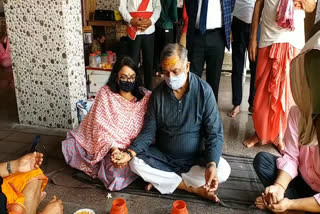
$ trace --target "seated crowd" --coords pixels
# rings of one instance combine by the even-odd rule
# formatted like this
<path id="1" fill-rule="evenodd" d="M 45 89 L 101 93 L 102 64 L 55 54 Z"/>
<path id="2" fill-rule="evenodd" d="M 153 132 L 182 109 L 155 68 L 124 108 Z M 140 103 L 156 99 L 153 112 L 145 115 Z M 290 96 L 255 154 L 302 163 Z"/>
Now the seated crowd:
<path id="1" fill-rule="evenodd" d="M 82 171 L 91 177 L 100 179 L 106 188 L 112 191 L 117 191 L 125 188 L 139 176 L 147 183 L 146 189 L 156 188 L 161 194 L 172 194 L 177 188 L 216 202 L 221 201 L 216 194 L 219 184 L 228 180 L 232 168 L 222 156 L 222 149 L 224 140 L 223 127 L 215 97 L 209 84 L 189 71 L 190 65 L 187 59 L 188 51 L 180 44 L 169 44 L 163 50 L 161 56 L 161 64 L 164 80 L 151 92 L 143 87 L 141 77 L 133 60 L 128 57 L 123 57 L 116 62 L 107 85 L 100 89 L 90 110 L 78 128 L 68 132 L 67 139 L 62 142 L 62 149 L 65 160 L 72 167 Z M 285 212 L 289 210 L 296 210 L 312 212 L 320 212 L 320 152 L 318 143 L 320 139 L 320 117 L 319 86 L 320 76 L 316 69 L 320 66 L 320 31 L 307 44 L 299 56 L 292 62 L 291 87 L 296 106 L 291 108 L 284 138 L 285 145 L 281 158 L 267 153 L 259 153 L 254 159 L 254 167 L 260 180 L 266 188 L 264 193 L 256 199 L 256 206 L 261 209 L 268 209 L 274 212 Z M 3 179 L 0 209 L 12 213 L 35 213 L 41 201 L 46 196 L 44 189 L 48 180 L 39 168 L 42 162 L 42 154 L 36 152 L 24 156 L 19 159 L 0 164 L 0 175 Z M 62 201 L 53 198 L 41 213 L 63 213 Z"/>

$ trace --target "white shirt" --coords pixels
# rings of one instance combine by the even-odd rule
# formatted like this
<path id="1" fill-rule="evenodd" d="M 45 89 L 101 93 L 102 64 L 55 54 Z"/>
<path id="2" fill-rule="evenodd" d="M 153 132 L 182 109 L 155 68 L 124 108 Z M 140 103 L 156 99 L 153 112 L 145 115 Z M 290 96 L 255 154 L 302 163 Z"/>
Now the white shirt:
<path id="1" fill-rule="evenodd" d="M 305 43 L 304 24 L 305 13 L 304 10 L 294 10 L 294 22 L 295 30 L 293 31 L 286 29 L 279 28 L 276 22 L 276 15 L 277 7 L 279 3 L 279 0 L 264 0 L 264 6 L 261 17 L 261 33 L 260 37 L 259 48 L 263 48 L 271 45 L 275 43 L 289 43 L 293 46 L 298 49 L 302 49 Z"/>
<path id="2" fill-rule="evenodd" d="M 252 17 L 253 13 L 255 4 L 255 0 L 236 0 L 233 12 L 233 16 L 237 17 L 239 19 L 244 22 L 248 24 L 251 24 L 252 20 Z"/>
<path id="3" fill-rule="evenodd" d="M 223 27 L 222 26 L 222 13 L 221 4 L 220 0 L 208 0 L 207 16 L 206 29 L 209 30 L 210 30 Z M 198 10 L 197 15 L 196 23 L 195 27 L 199 30 L 200 18 L 202 4 L 202 0 L 199 0 Z"/>
<path id="4" fill-rule="evenodd" d="M 153 14 L 151 18 L 150 19 L 152 23 L 152 25 L 143 32 L 142 33 L 139 29 L 136 35 L 147 35 L 151 34 L 155 32 L 155 24 L 158 19 L 159 19 L 161 11 L 161 5 L 160 0 L 150 0 L 150 1 L 146 10 L 146 12 L 153 12 Z M 132 18 L 132 17 L 129 12 L 137 12 L 138 9 L 142 1 L 143 0 L 120 0 L 120 2 L 119 11 L 122 16 L 124 21 L 128 22 L 129 24 Z"/>

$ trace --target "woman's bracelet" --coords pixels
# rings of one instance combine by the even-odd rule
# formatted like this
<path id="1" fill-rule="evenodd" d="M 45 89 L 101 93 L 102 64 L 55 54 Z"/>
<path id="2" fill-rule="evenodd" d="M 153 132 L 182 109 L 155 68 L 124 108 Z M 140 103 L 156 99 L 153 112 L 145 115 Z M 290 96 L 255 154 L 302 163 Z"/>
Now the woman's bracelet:
<path id="1" fill-rule="evenodd" d="M 282 189 L 283 187 L 284 192 L 286 189 L 283 185 L 278 182 L 273 183 L 276 185 L 276 184 L 280 186 Z"/>

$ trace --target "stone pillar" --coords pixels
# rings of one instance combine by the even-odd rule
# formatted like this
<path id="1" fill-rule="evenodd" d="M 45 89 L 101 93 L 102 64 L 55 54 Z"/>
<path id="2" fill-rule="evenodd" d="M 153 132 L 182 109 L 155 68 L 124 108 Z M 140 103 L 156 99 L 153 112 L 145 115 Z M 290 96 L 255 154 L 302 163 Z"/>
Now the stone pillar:
<path id="1" fill-rule="evenodd" d="M 75 127 L 78 123 L 76 109 L 76 101 L 86 98 L 85 69 L 84 62 L 82 29 L 81 18 L 81 0 L 27 0 L 29 1 L 4 0 L 4 6 L 11 48 L 16 91 L 19 120 L 21 124 L 40 126 L 44 127 L 71 128 Z"/>

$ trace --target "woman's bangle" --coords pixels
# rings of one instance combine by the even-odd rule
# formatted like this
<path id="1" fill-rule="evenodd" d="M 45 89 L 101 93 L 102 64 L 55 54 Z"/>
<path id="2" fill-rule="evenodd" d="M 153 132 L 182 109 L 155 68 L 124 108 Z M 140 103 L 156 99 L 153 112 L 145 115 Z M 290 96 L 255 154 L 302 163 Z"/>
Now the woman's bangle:
<path id="1" fill-rule="evenodd" d="M 286 189 L 283 185 L 278 182 L 273 183 L 276 185 L 276 184 L 280 186 L 282 189 L 283 187 L 284 192 Z"/>

